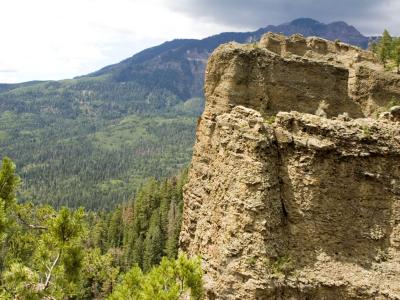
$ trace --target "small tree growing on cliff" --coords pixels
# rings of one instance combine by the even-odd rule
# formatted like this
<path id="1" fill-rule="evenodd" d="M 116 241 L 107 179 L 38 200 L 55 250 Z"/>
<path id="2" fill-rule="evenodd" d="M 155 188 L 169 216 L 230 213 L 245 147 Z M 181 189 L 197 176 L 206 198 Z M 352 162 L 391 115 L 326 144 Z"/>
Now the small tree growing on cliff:
<path id="1" fill-rule="evenodd" d="M 400 74 L 400 38 L 396 38 L 395 40 L 394 38 L 393 45 L 392 54 L 393 58 L 396 68 L 397 73 Z"/>
<path id="2" fill-rule="evenodd" d="M 382 35 L 382 38 L 379 44 L 378 49 L 378 55 L 380 60 L 384 65 L 386 67 L 387 60 L 390 59 L 391 55 L 392 45 L 392 38 L 388 31 L 385 29 Z"/>

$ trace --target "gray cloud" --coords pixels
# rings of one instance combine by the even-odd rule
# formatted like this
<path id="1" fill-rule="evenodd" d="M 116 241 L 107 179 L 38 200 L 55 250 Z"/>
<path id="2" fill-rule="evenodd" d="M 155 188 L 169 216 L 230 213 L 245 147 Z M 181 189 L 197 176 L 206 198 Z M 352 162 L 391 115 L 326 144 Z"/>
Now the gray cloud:
<path id="1" fill-rule="evenodd" d="M 171 1 L 165 0 L 169 8 L 203 20 L 226 25 L 239 29 L 245 28 L 252 29 L 263 27 L 270 24 L 277 25 L 301 17 L 308 17 L 313 18 L 322 22 L 345 21 L 350 24 L 355 26 L 365 34 L 374 34 L 382 32 L 383 28 L 389 28 L 397 34 L 400 23 L 397 17 L 400 12 L 400 5 L 398 0 L 177 0 Z"/>

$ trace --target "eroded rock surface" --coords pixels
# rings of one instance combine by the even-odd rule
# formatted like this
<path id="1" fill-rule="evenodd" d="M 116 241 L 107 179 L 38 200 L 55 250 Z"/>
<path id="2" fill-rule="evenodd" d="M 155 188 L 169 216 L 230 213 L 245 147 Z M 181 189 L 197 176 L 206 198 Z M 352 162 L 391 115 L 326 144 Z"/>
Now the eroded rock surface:
<path id="1" fill-rule="evenodd" d="M 234 106 L 241 105 L 255 109 L 264 115 L 273 115 L 280 111 L 287 111 L 294 110 L 314 114 L 323 101 L 326 105 L 326 113 L 328 117 L 336 116 L 340 113 L 347 112 L 351 117 L 378 116 L 380 112 L 387 110 L 389 105 L 393 99 L 400 99 L 400 79 L 398 75 L 385 72 L 372 53 L 358 48 L 338 42 L 333 42 L 314 37 L 306 38 L 296 35 L 289 38 L 275 34 L 269 33 L 264 36 L 259 43 L 245 45 L 234 43 L 224 45 L 217 48 L 211 57 L 207 66 L 205 91 L 207 100 L 208 113 L 217 114 L 228 111 Z"/>
<path id="2" fill-rule="evenodd" d="M 258 45 L 228 44 L 217 49 L 210 59 L 206 75 L 206 109 L 198 124 L 197 137 L 189 178 L 184 194 L 185 207 L 181 241 L 181 249 L 203 258 L 207 299 L 400 299 L 400 126 L 398 122 L 399 109 L 393 104 L 400 90 L 399 77 L 382 71 L 372 54 L 350 46 L 314 38 L 305 39 L 297 35 L 290 38 L 267 34 Z M 367 70 L 368 75 L 358 79 L 360 69 Z M 348 63 L 354 58 L 356 63 Z"/>

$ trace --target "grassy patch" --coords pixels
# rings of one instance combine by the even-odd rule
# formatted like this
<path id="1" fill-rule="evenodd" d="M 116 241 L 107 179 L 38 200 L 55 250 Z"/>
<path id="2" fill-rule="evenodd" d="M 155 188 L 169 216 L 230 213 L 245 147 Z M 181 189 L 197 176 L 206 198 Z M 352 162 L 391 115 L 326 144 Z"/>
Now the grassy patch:
<path id="1" fill-rule="evenodd" d="M 294 270 L 294 262 L 290 255 L 288 255 L 286 256 L 278 257 L 270 266 L 271 272 L 274 274 L 287 274 Z"/>

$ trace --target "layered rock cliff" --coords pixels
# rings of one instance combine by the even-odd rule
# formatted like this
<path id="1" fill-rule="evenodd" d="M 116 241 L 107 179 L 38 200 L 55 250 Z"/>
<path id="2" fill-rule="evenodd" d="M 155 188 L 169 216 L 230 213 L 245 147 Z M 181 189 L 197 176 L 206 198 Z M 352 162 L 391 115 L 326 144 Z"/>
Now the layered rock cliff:
<path id="1" fill-rule="evenodd" d="M 219 47 L 210 58 L 206 74 L 206 108 L 198 123 L 196 143 L 189 178 L 184 194 L 184 218 L 181 236 L 181 249 L 203 258 L 207 299 L 400 299 L 400 138 L 399 109 L 396 105 L 400 95 L 400 76 L 385 72 L 372 54 L 354 47 L 317 38 L 304 38 L 298 35 L 289 38 L 274 34 L 266 34 L 259 43 L 249 45 L 229 44 Z"/>

